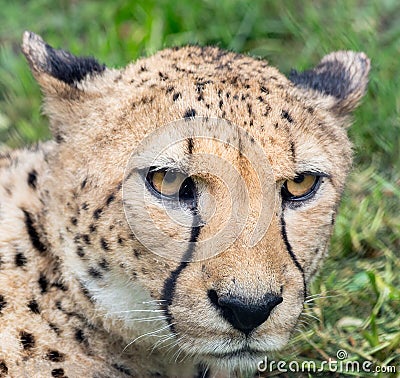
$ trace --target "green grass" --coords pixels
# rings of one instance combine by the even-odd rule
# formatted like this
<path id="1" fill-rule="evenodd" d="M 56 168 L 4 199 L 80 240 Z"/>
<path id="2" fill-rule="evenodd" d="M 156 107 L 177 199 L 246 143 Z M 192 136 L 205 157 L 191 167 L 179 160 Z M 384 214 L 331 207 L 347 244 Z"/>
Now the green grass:
<path id="1" fill-rule="evenodd" d="M 48 138 L 47 120 L 40 115 L 40 93 L 19 50 L 22 31 L 28 29 L 40 34 L 52 45 L 66 47 L 75 54 L 94 55 L 110 66 L 122 66 L 139 56 L 149 54 L 163 47 L 190 43 L 211 44 L 263 57 L 287 73 L 294 67 L 304 69 L 316 63 L 325 53 L 340 49 L 364 50 L 373 62 L 368 94 L 354 116 L 355 122 L 349 133 L 355 147 L 355 165 L 342 203 L 333 238 L 330 257 L 312 287 L 312 293 L 321 293 L 321 297 L 312 302 L 305 318 L 307 325 L 283 355 L 295 357 L 300 361 L 312 358 L 319 362 L 335 356 L 338 349 L 345 349 L 353 361 L 369 360 L 380 365 L 400 364 L 400 62 L 400 3 L 396 0 L 366 1 L 284 1 L 234 0 L 173 1 L 166 0 L 114 1 L 58 1 L 44 0 L 7 2 L 0 0 L 0 147 L 18 147 Z M 327 371 L 319 376 L 329 376 Z"/>

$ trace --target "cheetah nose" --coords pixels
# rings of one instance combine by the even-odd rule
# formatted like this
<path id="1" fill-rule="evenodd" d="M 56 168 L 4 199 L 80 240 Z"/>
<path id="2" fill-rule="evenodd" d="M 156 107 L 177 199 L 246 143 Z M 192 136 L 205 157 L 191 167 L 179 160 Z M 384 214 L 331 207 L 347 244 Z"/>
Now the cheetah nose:
<path id="1" fill-rule="evenodd" d="M 215 290 L 208 290 L 208 296 L 210 300 L 218 309 L 221 313 L 224 319 L 228 321 L 234 328 L 248 335 L 256 328 L 267 320 L 272 310 L 283 301 L 283 297 L 270 293 L 265 294 L 262 299 L 255 303 L 247 303 L 241 298 L 230 296 L 221 296 L 220 298 Z"/>

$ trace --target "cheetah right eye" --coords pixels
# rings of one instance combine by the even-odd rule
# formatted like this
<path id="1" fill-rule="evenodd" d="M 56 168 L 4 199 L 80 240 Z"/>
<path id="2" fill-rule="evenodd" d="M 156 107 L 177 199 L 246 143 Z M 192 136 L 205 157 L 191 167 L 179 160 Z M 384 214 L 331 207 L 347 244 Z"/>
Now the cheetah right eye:
<path id="1" fill-rule="evenodd" d="M 282 187 L 282 196 L 284 200 L 291 201 L 300 201 L 305 200 L 310 198 L 314 195 L 318 188 L 320 184 L 321 180 L 321 176 L 312 174 L 303 173 L 298 175 L 292 180 L 286 180 Z"/>
<path id="2" fill-rule="evenodd" d="M 146 180 L 149 185 L 156 193 L 156 194 L 168 199 L 173 199 L 181 201 L 191 201 L 195 200 L 195 186 L 192 178 L 175 169 L 161 169 L 157 170 L 151 169 L 147 175 Z"/>

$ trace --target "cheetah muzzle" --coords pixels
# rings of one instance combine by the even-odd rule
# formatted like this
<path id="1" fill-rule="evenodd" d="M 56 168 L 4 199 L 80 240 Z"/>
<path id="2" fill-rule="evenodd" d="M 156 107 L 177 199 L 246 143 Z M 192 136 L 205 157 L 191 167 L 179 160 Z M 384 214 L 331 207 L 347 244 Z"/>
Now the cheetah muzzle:
<path id="1" fill-rule="evenodd" d="M 365 93 L 370 65 L 365 54 L 342 50 L 325 56 L 314 69 L 284 76 L 264 61 L 211 47 L 190 46 L 165 50 L 120 69 L 110 69 L 91 58 L 76 57 L 66 51 L 53 49 L 34 33 L 25 32 L 22 49 L 44 96 L 44 113 L 49 117 L 53 139 L 31 148 L 6 152 L 0 156 L 0 377 L 188 377 L 256 371 L 258 361 L 270 352 L 283 348 L 290 339 L 303 308 L 308 286 L 324 259 L 347 174 L 351 165 L 351 146 L 346 133 L 351 113 Z"/>

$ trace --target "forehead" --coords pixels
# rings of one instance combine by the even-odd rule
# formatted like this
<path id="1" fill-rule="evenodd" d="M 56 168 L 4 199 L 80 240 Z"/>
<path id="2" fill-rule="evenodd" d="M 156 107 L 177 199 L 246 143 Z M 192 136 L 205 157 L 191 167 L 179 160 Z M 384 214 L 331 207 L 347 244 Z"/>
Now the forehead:
<path id="1" fill-rule="evenodd" d="M 326 113 L 310 105 L 307 100 L 298 96 L 292 83 L 283 75 L 263 61 L 213 48 L 188 47 L 180 49 L 163 51 L 149 58 L 140 60 L 124 69 L 113 81 L 112 90 L 117 97 L 115 101 L 122 110 L 116 113 L 118 118 L 117 123 L 133 134 L 136 140 L 142 140 L 154 131 L 180 119 L 190 119 L 194 117 L 217 118 L 228 120 L 232 125 L 232 136 L 224 138 L 229 142 L 234 143 L 235 127 L 240 127 L 263 148 L 278 177 L 293 176 L 296 172 L 305 170 L 310 164 L 322 170 L 329 170 L 329 153 L 332 143 L 345 140 L 345 133 L 331 121 Z M 175 135 L 164 135 L 163 138 L 171 138 Z M 186 127 L 183 122 L 180 127 Z M 176 130 L 176 135 L 181 134 Z"/>

